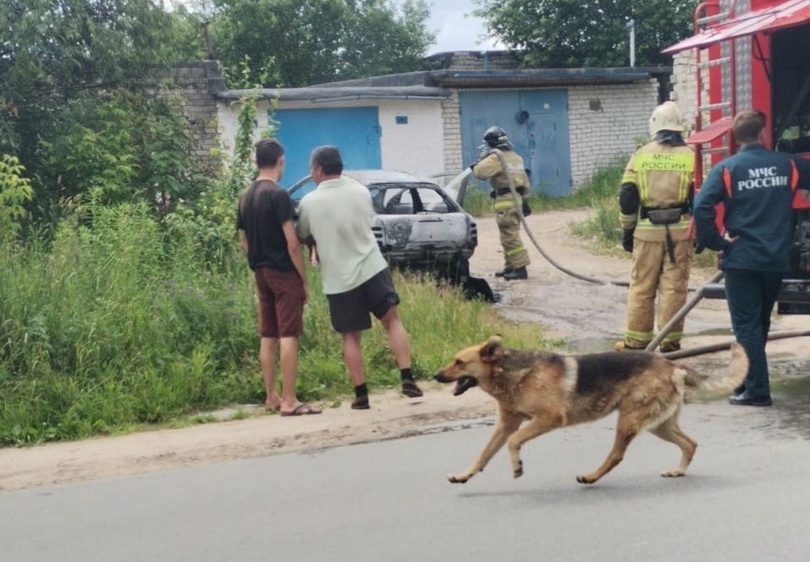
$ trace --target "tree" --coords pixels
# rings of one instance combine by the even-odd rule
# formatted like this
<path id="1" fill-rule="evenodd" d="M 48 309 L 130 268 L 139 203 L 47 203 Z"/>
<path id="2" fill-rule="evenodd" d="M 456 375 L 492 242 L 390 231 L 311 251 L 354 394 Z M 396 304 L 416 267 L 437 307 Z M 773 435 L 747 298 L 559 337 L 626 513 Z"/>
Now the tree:
<path id="1" fill-rule="evenodd" d="M 264 86 L 293 87 L 378 74 L 416 70 L 421 66 L 421 58 L 435 37 L 426 30 L 425 23 L 429 14 L 425 0 L 406 0 L 401 5 L 401 13 L 390 0 L 215 0 L 217 9 L 211 20 L 210 30 L 215 56 L 226 68 L 235 66 L 247 57 L 254 75 L 267 75 L 269 80 Z"/>
<path id="2" fill-rule="evenodd" d="M 110 126 L 105 126 L 98 117 L 116 115 L 109 112 L 111 100 L 121 91 L 152 93 L 168 65 L 181 55 L 172 43 L 173 16 L 163 10 L 159 0 L 4 0 L 0 5 L 0 152 L 15 154 L 31 179 L 41 214 L 51 207 L 56 200 L 89 190 L 92 183 L 103 180 L 102 176 L 84 177 L 77 171 L 97 169 L 113 163 L 106 175 L 120 182 L 126 177 L 135 179 L 157 166 L 130 159 L 144 133 L 138 130 L 126 131 L 130 137 L 113 146 L 106 144 L 114 132 Z M 84 149 L 84 157 L 99 156 L 99 161 L 71 162 L 69 157 L 77 155 L 79 149 Z M 121 102 L 116 109 L 138 110 L 131 104 Z M 147 147 L 140 153 L 147 159 L 154 147 Z M 120 118 L 120 122 L 135 123 L 134 119 Z"/>
<path id="3" fill-rule="evenodd" d="M 512 49 L 525 51 L 525 65 L 535 67 L 617 67 L 629 65 L 629 33 L 627 25 L 632 19 L 635 23 L 636 37 L 636 65 L 641 66 L 655 66 L 672 64 L 670 57 L 661 54 L 661 50 L 685 37 L 693 34 L 693 14 L 699 0 L 673 0 L 667 3 L 656 0 L 592 0 L 586 3 L 576 0 L 476 0 L 478 7 L 474 13 L 484 19 L 490 32 Z"/>

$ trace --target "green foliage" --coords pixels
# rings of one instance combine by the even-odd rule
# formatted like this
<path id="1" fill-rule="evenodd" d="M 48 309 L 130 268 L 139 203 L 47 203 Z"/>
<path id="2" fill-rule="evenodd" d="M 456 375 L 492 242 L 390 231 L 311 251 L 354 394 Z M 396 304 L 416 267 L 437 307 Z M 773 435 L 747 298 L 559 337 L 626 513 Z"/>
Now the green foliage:
<path id="1" fill-rule="evenodd" d="M 171 211 L 180 200 L 196 199 L 206 185 L 196 171 L 191 139 L 186 121 L 169 96 L 118 89 L 103 98 L 86 98 L 74 104 L 59 117 L 63 125 L 58 136 L 49 141 L 42 140 L 40 155 L 48 171 L 41 171 L 51 197 L 73 197 L 86 194 L 101 203 L 144 201 L 161 215 Z"/>
<path id="2" fill-rule="evenodd" d="M 629 32 L 625 25 L 631 20 L 635 20 L 636 38 L 636 65 L 641 66 L 671 65 L 671 57 L 661 54 L 661 50 L 694 33 L 693 16 L 698 0 L 675 0 L 669 3 L 656 0 L 596 0 L 586 3 L 576 0 L 477 0 L 478 9 L 474 13 L 486 20 L 489 31 L 511 48 L 524 51 L 526 65 L 530 67 L 566 68 L 585 67 L 621 67 L 629 65 Z"/>
<path id="3" fill-rule="evenodd" d="M 18 233 L 21 227 L 21 222 L 28 214 L 24 205 L 32 200 L 33 192 L 29 180 L 23 176 L 24 168 L 16 157 L 5 154 L 0 154 L 0 244 L 6 244 Z"/>
<path id="4" fill-rule="evenodd" d="M 619 215 L 618 195 L 625 162 L 618 160 L 612 164 L 599 169 L 581 187 L 571 198 L 575 206 L 588 206 L 592 211 L 590 217 L 585 221 L 574 226 L 573 231 L 578 236 L 594 240 L 602 248 L 620 249 L 622 231 L 618 221 Z"/>
<path id="5" fill-rule="evenodd" d="M 492 200 L 489 195 L 491 189 L 487 182 L 475 179 L 471 177 L 464 198 L 463 205 L 464 209 L 473 217 L 479 217 L 484 216 L 493 212 L 493 207 Z"/>
<path id="6" fill-rule="evenodd" d="M 257 403 L 264 399 L 259 371 L 254 284 L 243 256 L 233 252 L 228 263 L 216 268 L 204 268 L 202 250 L 190 236 L 167 237 L 153 213 L 143 203 L 92 207 L 93 227 L 84 226 L 76 217 L 62 221 L 51 246 L 5 247 L 0 255 L 0 443 L 14 445 L 124 431 L 138 425 L 160 423 L 235 403 Z M 516 346 L 543 345 L 539 328 L 514 325 L 496 317 L 490 306 L 464 300 L 456 290 L 438 286 L 431 280 L 397 275 L 396 282 L 403 299 L 401 312 L 412 341 L 416 376 L 426 378 L 459 348 L 498 332 Z M 351 386 L 343 364 L 340 338 L 331 328 L 326 298 L 316 290 L 305 310 L 305 333 L 301 340 L 298 394 L 304 400 L 331 399 L 349 393 Z M 376 389 L 397 384 L 398 373 L 382 328 L 378 324 L 362 339 L 369 385 Z M 310 282 L 317 288 L 320 284 L 318 268 L 309 268 Z"/>
<path id="7" fill-rule="evenodd" d="M 236 248 L 234 244 L 236 232 L 235 219 L 237 202 L 240 194 L 256 175 L 253 150 L 255 135 L 268 136 L 272 131 L 266 130 L 255 131 L 256 103 L 258 97 L 255 90 L 241 97 L 237 103 L 238 109 L 234 153 L 223 176 L 209 183 L 196 199 L 189 200 L 177 206 L 174 212 L 166 216 L 165 223 L 172 239 L 187 239 L 189 245 L 195 248 L 205 267 L 221 267 L 229 263 Z M 249 58 L 245 59 L 234 72 L 234 78 L 242 89 L 256 88 L 248 62 Z M 270 111 L 274 110 L 276 103 L 274 99 L 270 105 Z"/>
<path id="8" fill-rule="evenodd" d="M 295 87 L 338 80 L 421 69 L 421 58 L 435 37 L 424 28 L 429 14 L 425 0 L 407 0 L 396 4 L 388 0 L 214 0 L 218 10 L 211 20 L 210 30 L 216 57 L 227 67 L 232 67 L 247 56 L 255 75 L 266 74 L 269 80 L 264 86 Z"/>
<path id="9" fill-rule="evenodd" d="M 91 191 L 106 201 L 132 200 L 133 181 L 144 198 L 158 197 L 159 207 L 169 201 L 163 195 L 176 198 L 189 196 L 181 191 L 197 188 L 179 169 L 188 162 L 186 141 L 185 126 L 167 109 L 168 103 L 142 93 L 157 90 L 164 71 L 180 54 L 172 39 L 174 19 L 154 0 L 7 0 L 0 4 L 0 151 L 16 154 L 29 174 L 39 207 L 32 209 L 35 219 L 54 213 L 59 207 L 59 200 Z"/>

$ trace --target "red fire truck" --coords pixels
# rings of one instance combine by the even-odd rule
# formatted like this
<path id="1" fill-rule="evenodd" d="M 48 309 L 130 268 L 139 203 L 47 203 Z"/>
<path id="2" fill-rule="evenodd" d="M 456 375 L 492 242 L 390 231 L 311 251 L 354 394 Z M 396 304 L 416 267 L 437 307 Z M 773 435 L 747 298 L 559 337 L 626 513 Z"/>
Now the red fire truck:
<path id="1" fill-rule="evenodd" d="M 695 12 L 695 35 L 664 50 L 669 55 L 691 50 L 694 54 L 697 92 L 697 106 L 693 132 L 686 142 L 694 146 L 696 154 L 696 185 L 698 189 L 709 167 L 736 150 L 731 134 L 732 117 L 738 109 L 755 108 L 767 114 L 766 143 L 777 150 L 810 156 L 810 0 L 713 0 L 699 4 Z M 794 201 L 795 217 L 795 234 L 792 260 L 793 272 L 784 283 L 779 299 L 779 313 L 810 314 L 810 199 L 800 189 Z M 707 287 L 706 296 L 712 298 L 712 289 Z"/>

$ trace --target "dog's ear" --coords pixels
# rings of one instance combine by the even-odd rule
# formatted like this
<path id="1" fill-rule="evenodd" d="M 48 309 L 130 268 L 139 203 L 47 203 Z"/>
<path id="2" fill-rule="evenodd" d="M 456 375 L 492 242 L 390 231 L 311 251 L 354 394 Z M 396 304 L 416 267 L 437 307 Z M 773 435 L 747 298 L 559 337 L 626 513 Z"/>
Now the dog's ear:
<path id="1" fill-rule="evenodd" d="M 493 362 L 501 355 L 502 345 L 502 340 L 500 335 L 492 335 L 481 348 L 479 353 L 480 357 L 483 362 Z"/>

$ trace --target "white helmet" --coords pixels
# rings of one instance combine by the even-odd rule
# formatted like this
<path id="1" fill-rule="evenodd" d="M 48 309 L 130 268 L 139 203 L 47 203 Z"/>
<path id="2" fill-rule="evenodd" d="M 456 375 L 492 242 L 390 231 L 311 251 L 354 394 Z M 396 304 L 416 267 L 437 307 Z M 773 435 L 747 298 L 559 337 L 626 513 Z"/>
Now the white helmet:
<path id="1" fill-rule="evenodd" d="M 672 101 L 667 101 L 656 107 L 651 116 L 649 122 L 650 137 L 654 137 L 659 131 L 668 130 L 666 131 L 684 132 L 683 116 L 677 105 Z"/>

